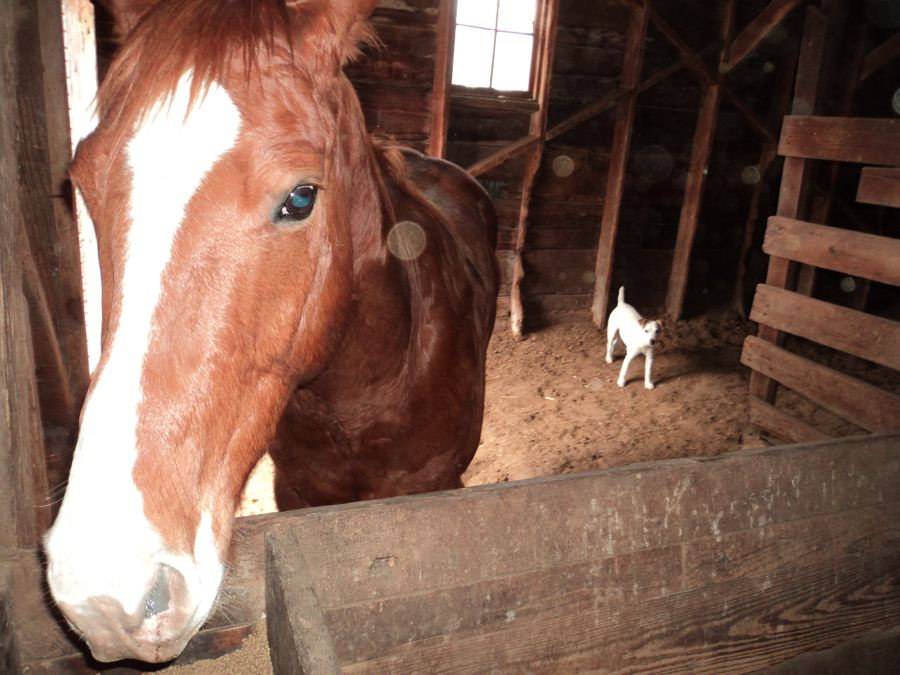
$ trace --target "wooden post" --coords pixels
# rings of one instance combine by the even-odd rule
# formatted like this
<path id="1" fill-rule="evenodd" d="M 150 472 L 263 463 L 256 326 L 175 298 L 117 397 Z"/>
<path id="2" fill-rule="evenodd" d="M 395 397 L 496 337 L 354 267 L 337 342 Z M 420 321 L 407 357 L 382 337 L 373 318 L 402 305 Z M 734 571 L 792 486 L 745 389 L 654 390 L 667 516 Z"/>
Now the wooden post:
<path id="1" fill-rule="evenodd" d="M 450 93 L 454 43 L 453 39 L 456 13 L 456 2 L 452 0 L 439 0 L 435 45 L 435 70 L 431 101 L 431 114 L 432 120 L 428 151 L 431 156 L 444 157 L 449 113 Z"/>
<path id="2" fill-rule="evenodd" d="M 746 318 L 748 308 L 744 301 L 747 259 L 755 237 L 759 215 L 760 204 L 765 184 L 765 178 L 773 162 L 777 156 L 777 141 L 771 140 L 763 143 L 757 168 L 758 179 L 752 190 L 738 263 L 732 305 L 741 317 Z M 778 129 L 784 116 L 789 113 L 796 69 L 798 50 L 792 49 L 789 55 L 782 60 L 778 80 L 775 86 L 776 93 L 769 114 L 769 121 L 773 128 Z"/>
<path id="3" fill-rule="evenodd" d="M 825 41 L 826 24 L 824 15 L 817 7 L 807 6 L 796 78 L 792 113 L 797 114 L 811 115 L 818 101 Z M 795 157 L 785 157 L 777 211 L 777 215 L 795 219 L 804 217 L 805 204 L 807 200 L 808 182 L 812 161 Z M 796 265 L 787 259 L 774 256 L 769 261 L 766 283 L 771 286 L 792 289 L 795 283 Z M 751 375 L 750 395 L 773 404 L 777 387 L 775 382 L 755 370 Z M 761 325 L 758 334 L 761 339 L 780 345 L 784 335 L 769 326 Z"/>
<path id="4" fill-rule="evenodd" d="M 37 546 L 49 520 L 44 452 L 37 396 L 28 309 L 22 287 L 22 273 L 19 263 L 26 243 L 24 234 L 25 214 L 32 220 L 37 215 L 29 209 L 37 200 L 31 192 L 34 188 L 33 182 L 23 182 L 22 171 L 37 171 L 39 159 L 27 156 L 38 149 L 20 141 L 23 121 L 30 116 L 41 119 L 43 100 L 21 97 L 21 77 L 40 65 L 24 48 L 25 41 L 33 48 L 40 42 L 35 33 L 37 24 L 33 6 L 4 3 L 0 7 L 0 149 L 0 189 L 3 193 L 3 206 L 0 210 L 0 467 L 0 552 Z M 52 210 L 41 209 L 41 213 L 52 218 Z M 25 106 L 40 102 L 38 110 Z"/>
<path id="5" fill-rule="evenodd" d="M 714 139 L 723 85 L 723 76 L 719 75 L 714 81 L 705 84 L 702 94 L 682 207 L 667 293 L 666 310 L 669 317 L 676 320 L 681 318 L 689 275 L 690 259 L 696 234 L 708 166 Z M 721 31 L 723 46 L 719 62 L 725 64 L 728 58 L 728 52 L 735 19 L 735 0 L 726 0 Z"/>
<path id="6" fill-rule="evenodd" d="M 514 265 L 510 296 L 510 329 L 516 339 L 523 337 L 524 309 L 522 302 L 521 285 L 525 275 L 523 255 L 527 232 L 527 222 L 533 183 L 542 159 L 546 131 L 550 86 L 557 28 L 559 0 L 548 0 L 542 7 L 543 14 L 537 21 L 541 29 L 536 37 L 534 68 L 534 87 L 538 108 L 531 116 L 529 126 L 529 137 L 539 139 L 531 148 L 529 157 L 523 174 L 521 203 L 517 225 Z"/>
<path id="7" fill-rule="evenodd" d="M 636 105 L 638 87 L 642 70 L 644 46 L 649 18 L 649 8 L 645 6 L 633 6 L 628 31 L 628 40 L 624 57 L 620 88 L 629 92 L 618 101 L 603 213 L 595 267 L 595 285 L 592 306 L 592 317 L 594 325 L 600 330 L 606 325 L 609 294 L 612 281 L 613 263 L 629 151 Z"/>

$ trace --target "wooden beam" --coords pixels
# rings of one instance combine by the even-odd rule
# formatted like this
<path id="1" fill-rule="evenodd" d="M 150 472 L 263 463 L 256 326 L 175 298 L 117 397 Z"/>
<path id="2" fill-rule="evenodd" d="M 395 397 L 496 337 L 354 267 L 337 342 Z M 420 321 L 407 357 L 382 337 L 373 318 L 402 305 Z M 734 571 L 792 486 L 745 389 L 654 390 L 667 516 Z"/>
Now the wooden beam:
<path id="1" fill-rule="evenodd" d="M 767 7 L 748 24 L 735 38 L 731 44 L 727 60 L 722 65 L 722 72 L 727 73 L 731 71 L 745 59 L 747 55 L 757 48 L 760 43 L 775 27 L 781 24 L 791 12 L 805 0 L 772 0 Z"/>
<path id="2" fill-rule="evenodd" d="M 823 62 L 827 29 L 826 17 L 816 6 L 808 5 L 806 9 L 795 83 L 792 110 L 794 114 L 812 114 L 817 103 L 819 87 L 823 78 Z M 784 159 L 777 211 L 778 216 L 797 219 L 806 216 L 810 178 L 812 170 L 811 162 L 800 158 L 788 157 Z M 769 261 L 766 284 L 782 288 L 794 288 L 796 282 L 797 264 L 787 258 L 772 256 Z M 750 394 L 769 403 L 774 402 L 777 387 L 775 382 L 757 372 L 752 372 L 750 380 Z M 761 325 L 758 332 L 760 338 L 776 344 L 782 344 L 783 335 L 771 327 Z"/>
<path id="3" fill-rule="evenodd" d="M 842 418 L 868 431 L 875 432 L 900 431 L 900 396 L 821 365 L 783 349 L 757 337 L 750 336 L 745 339 L 741 359 L 741 363 L 755 371 L 760 372 Z"/>
<path id="4" fill-rule="evenodd" d="M 616 242 L 636 105 L 636 88 L 641 76 L 645 40 L 649 21 L 649 12 L 646 7 L 638 6 L 632 9 L 629 23 L 627 43 L 623 63 L 621 87 L 629 91 L 628 95 L 618 101 L 607 180 L 606 192 L 594 273 L 595 277 L 594 294 L 592 305 L 592 319 L 595 326 L 602 328 L 606 326 L 610 288 L 612 283 L 614 254 Z"/>
<path id="5" fill-rule="evenodd" d="M 630 89 L 618 88 L 591 102 L 548 130 L 546 136 L 546 140 L 550 141 L 605 111 L 609 109 L 625 97 L 634 94 Z"/>
<path id="6" fill-rule="evenodd" d="M 750 316 L 751 320 L 851 355 L 900 371 L 900 323 L 891 320 L 810 298 L 802 294 L 759 284 Z"/>
<path id="7" fill-rule="evenodd" d="M 632 90 L 625 88 L 619 88 L 607 93 L 598 99 L 586 105 L 547 131 L 545 140 L 550 141 L 594 117 L 611 108 L 623 98 L 631 94 Z M 678 61 L 662 69 L 642 82 L 637 89 L 638 94 L 648 90 L 687 66 L 683 61 Z M 700 52 L 701 56 L 706 54 L 719 46 L 714 44 L 709 46 Z"/>
<path id="8" fill-rule="evenodd" d="M 680 57 L 704 85 L 718 82 L 722 94 L 745 119 L 755 131 L 767 139 L 775 139 L 775 134 L 758 116 L 743 98 L 733 92 L 722 80 L 719 74 L 709 67 L 700 55 L 693 49 L 681 37 L 651 6 L 649 12 L 654 25 L 673 46 L 678 52 Z M 630 7 L 639 7 L 637 0 L 621 0 Z"/>
<path id="9" fill-rule="evenodd" d="M 495 151 L 489 155 L 469 166 L 467 170 L 472 176 L 477 177 L 495 168 L 507 160 L 523 152 L 535 144 L 541 142 L 541 137 L 529 135 L 512 142 Z"/>
<path id="10" fill-rule="evenodd" d="M 776 216 L 769 218 L 763 249 L 769 255 L 791 260 L 900 287 L 900 239 L 864 233 Z"/>
<path id="11" fill-rule="evenodd" d="M 864 81 L 875 72 L 900 57 L 900 30 L 884 42 L 870 52 L 864 59 L 860 75 L 860 81 Z"/>
<path id="12" fill-rule="evenodd" d="M 884 168 L 866 167 L 862 169 L 856 197 L 857 201 L 865 203 L 896 208 L 900 208 L 900 168 Z"/>
<path id="13" fill-rule="evenodd" d="M 526 240 L 529 209 L 534 180 L 542 160 L 546 133 L 551 79 L 556 37 L 559 0 L 548 0 L 541 5 L 542 16 L 537 19 L 540 30 L 535 61 L 535 86 L 538 109 L 531 114 L 529 124 L 529 135 L 539 137 L 541 141 L 530 147 L 530 154 L 523 173 L 519 215 L 517 223 L 514 267 L 510 295 L 510 324 L 512 335 L 521 340 L 525 320 L 521 286 L 525 275 L 523 256 Z"/>
<path id="14" fill-rule="evenodd" d="M 527 231 L 526 227 L 533 185 L 543 154 L 543 142 L 533 145 L 523 173 L 522 194 L 516 232 L 516 239 L 513 264 L 513 273 L 510 291 L 510 328 L 513 335 L 516 339 L 521 339 L 523 335 L 524 315 L 521 287 L 525 275 L 523 257 Z"/>
<path id="15" fill-rule="evenodd" d="M 753 396 L 749 396 L 749 422 L 755 426 L 785 442 L 790 443 L 808 442 L 826 440 L 828 436 L 814 427 L 794 416 Z"/>
<path id="16" fill-rule="evenodd" d="M 745 296 L 746 273 L 748 256 L 756 238 L 762 197 L 767 184 L 768 173 L 777 155 L 777 139 L 763 141 L 757 166 L 757 180 L 752 189 L 735 278 L 735 288 L 733 298 L 733 306 L 742 318 L 746 316 L 750 303 Z M 782 59 L 778 68 L 775 89 L 767 120 L 773 127 L 780 126 L 781 121 L 789 110 L 794 86 L 794 77 L 799 49 L 792 49 Z"/>
<path id="17" fill-rule="evenodd" d="M 435 66 L 431 102 L 431 130 L 428 151 L 431 156 L 442 158 L 445 153 L 446 137 L 449 119 L 450 85 L 452 69 L 454 42 L 452 38 L 454 31 L 456 11 L 456 3 L 452 0 L 439 0 L 435 42 Z"/>
<path id="18" fill-rule="evenodd" d="M 885 166 L 900 166 L 900 143 L 895 142 L 900 136 L 900 119 L 797 116 L 789 116 L 785 118 L 779 145 L 779 153 L 784 156 Z"/>
<path id="19" fill-rule="evenodd" d="M 666 312 L 671 319 L 677 320 L 681 318 L 689 278 L 690 260 L 698 226 L 704 188 L 714 140 L 722 92 L 722 76 L 716 80 L 704 85 L 695 131 L 672 263 L 667 289 Z M 726 0 L 723 22 L 720 29 L 723 46 L 720 56 L 720 64 L 728 55 L 736 10 L 735 0 Z"/>

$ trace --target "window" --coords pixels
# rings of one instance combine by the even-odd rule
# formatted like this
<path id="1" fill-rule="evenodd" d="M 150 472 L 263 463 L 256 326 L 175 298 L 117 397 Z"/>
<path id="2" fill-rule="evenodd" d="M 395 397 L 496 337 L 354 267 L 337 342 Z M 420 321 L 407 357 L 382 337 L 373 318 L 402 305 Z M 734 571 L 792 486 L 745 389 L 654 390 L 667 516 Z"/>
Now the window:
<path id="1" fill-rule="evenodd" d="M 531 86 L 537 0 L 457 0 L 457 12 L 452 77 L 452 84 L 468 87 L 487 88 L 504 91 L 529 91 Z"/>

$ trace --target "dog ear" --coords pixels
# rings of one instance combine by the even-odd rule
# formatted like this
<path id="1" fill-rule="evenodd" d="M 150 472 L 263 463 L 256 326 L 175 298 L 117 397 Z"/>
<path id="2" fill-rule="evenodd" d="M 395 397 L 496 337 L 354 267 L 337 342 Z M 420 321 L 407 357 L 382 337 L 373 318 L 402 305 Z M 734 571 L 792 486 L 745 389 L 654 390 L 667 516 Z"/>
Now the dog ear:
<path id="1" fill-rule="evenodd" d="M 647 323 L 647 319 L 643 318 L 638 319 L 638 321 L 641 328 L 643 328 L 645 327 Z"/>

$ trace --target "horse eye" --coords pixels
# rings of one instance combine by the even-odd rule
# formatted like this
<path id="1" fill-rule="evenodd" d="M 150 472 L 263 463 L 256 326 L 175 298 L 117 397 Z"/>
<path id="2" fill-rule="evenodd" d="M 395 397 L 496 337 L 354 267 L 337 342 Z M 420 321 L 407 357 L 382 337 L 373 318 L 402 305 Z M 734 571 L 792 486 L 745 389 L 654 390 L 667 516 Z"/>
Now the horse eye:
<path id="1" fill-rule="evenodd" d="M 276 221 L 290 220 L 293 221 L 302 221 L 309 217 L 313 209 L 315 202 L 318 190 L 316 186 L 308 184 L 302 184 L 295 187 L 287 196 L 276 214 Z"/>

